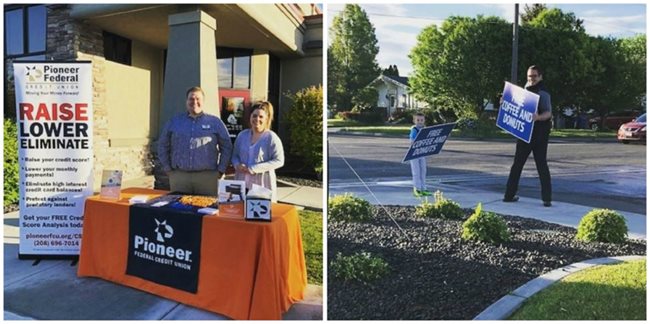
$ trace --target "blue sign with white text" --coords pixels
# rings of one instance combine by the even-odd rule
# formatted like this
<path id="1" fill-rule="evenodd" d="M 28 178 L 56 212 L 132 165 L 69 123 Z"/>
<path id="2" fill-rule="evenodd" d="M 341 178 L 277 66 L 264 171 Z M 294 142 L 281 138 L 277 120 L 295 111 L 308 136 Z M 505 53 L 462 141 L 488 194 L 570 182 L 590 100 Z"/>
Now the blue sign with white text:
<path id="1" fill-rule="evenodd" d="M 427 156 L 437 154 L 439 153 L 454 127 L 456 123 L 448 123 L 450 124 L 445 124 L 427 127 L 422 128 L 418 133 L 402 162 L 403 163 L 413 159 Z"/>
<path id="2" fill-rule="evenodd" d="M 497 126 L 521 140 L 529 144 L 532 135 L 534 123 L 533 117 L 537 110 L 539 99 L 539 95 L 526 90 L 506 81 L 503 93 L 503 101 L 500 107 L 497 119 Z"/>

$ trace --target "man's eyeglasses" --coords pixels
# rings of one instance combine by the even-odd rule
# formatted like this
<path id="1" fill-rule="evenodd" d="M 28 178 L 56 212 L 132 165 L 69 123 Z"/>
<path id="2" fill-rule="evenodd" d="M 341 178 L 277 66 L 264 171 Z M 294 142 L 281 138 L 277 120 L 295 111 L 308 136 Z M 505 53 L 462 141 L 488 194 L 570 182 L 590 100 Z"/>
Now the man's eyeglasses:
<path id="1" fill-rule="evenodd" d="M 537 78 L 540 76 L 538 75 L 528 75 L 529 78 Z"/>

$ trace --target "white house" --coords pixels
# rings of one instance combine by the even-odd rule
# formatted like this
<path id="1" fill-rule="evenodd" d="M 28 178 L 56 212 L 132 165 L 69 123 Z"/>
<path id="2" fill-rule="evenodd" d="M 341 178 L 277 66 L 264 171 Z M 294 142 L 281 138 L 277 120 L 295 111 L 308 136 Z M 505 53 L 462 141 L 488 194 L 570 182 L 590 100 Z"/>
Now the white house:
<path id="1" fill-rule="evenodd" d="M 416 109 L 429 107 L 426 103 L 416 100 L 415 96 L 411 94 L 408 88 L 408 77 L 396 76 L 390 76 L 382 74 L 369 84 L 377 90 L 378 94 L 377 107 L 386 109 L 387 113 L 387 117 L 391 116 L 394 112 L 406 109 Z"/>

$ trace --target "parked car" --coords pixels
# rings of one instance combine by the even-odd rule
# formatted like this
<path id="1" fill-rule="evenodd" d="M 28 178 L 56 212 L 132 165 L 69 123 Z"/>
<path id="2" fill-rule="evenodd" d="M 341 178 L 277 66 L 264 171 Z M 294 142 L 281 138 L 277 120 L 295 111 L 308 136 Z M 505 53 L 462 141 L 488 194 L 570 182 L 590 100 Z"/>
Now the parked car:
<path id="1" fill-rule="evenodd" d="M 633 120 L 620 126 L 617 134 L 617 138 L 621 143 L 627 144 L 631 141 L 638 141 L 646 143 L 646 113 Z"/>
<path id="2" fill-rule="evenodd" d="M 617 129 L 623 124 L 629 122 L 639 115 L 642 112 L 635 110 L 621 110 L 623 111 L 614 112 L 607 114 L 603 120 L 599 117 L 594 117 L 589 120 L 589 127 L 593 130 L 598 130 L 602 128 L 607 129 Z"/>

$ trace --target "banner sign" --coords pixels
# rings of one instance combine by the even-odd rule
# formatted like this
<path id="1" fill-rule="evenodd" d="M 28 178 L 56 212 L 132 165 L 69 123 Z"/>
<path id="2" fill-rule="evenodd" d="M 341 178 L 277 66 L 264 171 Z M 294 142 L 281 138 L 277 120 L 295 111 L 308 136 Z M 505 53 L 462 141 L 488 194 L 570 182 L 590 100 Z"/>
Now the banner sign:
<path id="1" fill-rule="evenodd" d="M 539 99 L 539 95 L 526 90 L 506 81 L 503 93 L 503 101 L 500 107 L 497 119 L 497 126 L 521 140 L 530 143 L 534 124 L 533 117 L 537 110 Z"/>
<path id="2" fill-rule="evenodd" d="M 14 62 L 14 71 L 18 132 L 20 212 L 19 221 L 20 237 L 19 254 L 21 258 L 51 255 L 78 255 L 82 228 L 85 197 L 93 195 L 93 115 L 92 62 Z"/>
<path id="3" fill-rule="evenodd" d="M 403 163 L 413 159 L 438 154 L 455 126 L 455 123 L 448 123 L 450 124 L 445 124 L 427 127 L 422 128 L 418 133 L 415 139 L 406 154 L 402 162 Z"/>
<path id="4" fill-rule="evenodd" d="M 134 276 L 171 287 L 193 293 L 197 292 L 201 249 L 202 215 L 194 212 L 183 212 L 173 208 L 161 207 L 152 207 L 146 204 L 136 204 L 130 206 L 129 224 L 129 242 L 126 274 Z"/>
<path id="5" fill-rule="evenodd" d="M 244 114 L 245 110 L 244 103 L 244 97 L 223 97 L 222 100 L 221 118 L 226 126 L 231 138 L 233 141 L 237 136 L 244 128 Z"/>

